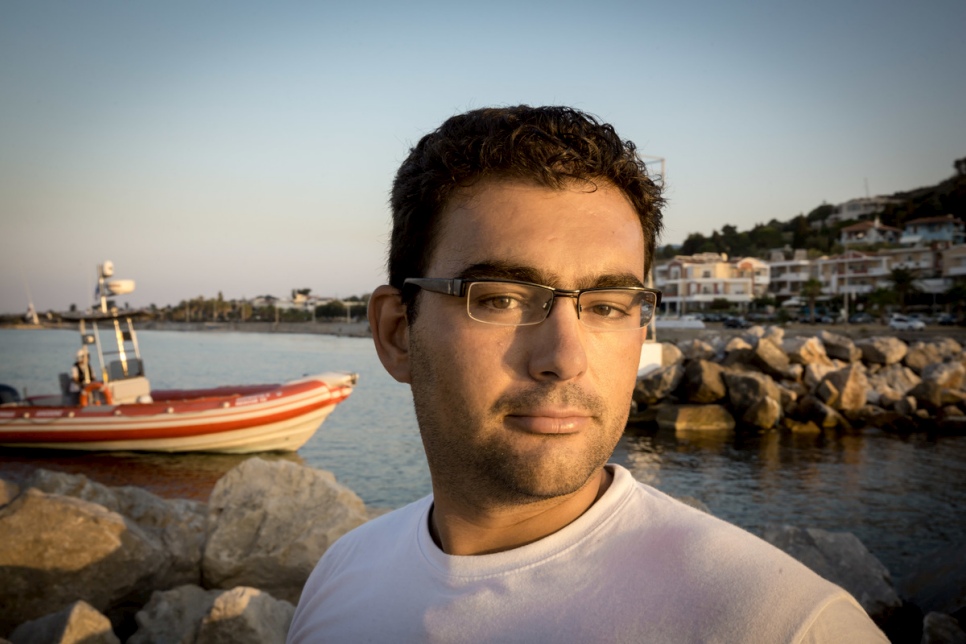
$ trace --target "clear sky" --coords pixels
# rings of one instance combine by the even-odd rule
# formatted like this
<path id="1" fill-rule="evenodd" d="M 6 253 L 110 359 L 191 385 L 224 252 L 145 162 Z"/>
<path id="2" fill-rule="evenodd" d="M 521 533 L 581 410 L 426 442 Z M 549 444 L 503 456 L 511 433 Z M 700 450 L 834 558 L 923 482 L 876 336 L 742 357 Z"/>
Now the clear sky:
<path id="1" fill-rule="evenodd" d="M 885 194 L 932 184 L 953 175 L 952 162 L 966 155 L 966 6 L 962 0 L 819 0 L 811 2 L 633 1 L 352 2 L 98 1 L 3 0 L 0 11 L 0 312 L 24 311 L 28 288 L 39 311 L 88 305 L 98 262 L 113 259 L 118 277 L 136 279 L 139 290 L 120 299 L 134 306 L 174 304 L 189 297 L 287 296 L 294 287 L 333 297 L 361 294 L 383 282 L 389 189 L 396 168 L 414 143 L 448 116 L 471 108 L 522 103 L 573 105 L 611 123 L 646 154 L 667 158 L 666 242 L 680 243 L 691 231 L 706 234 L 730 222 L 742 229 L 866 194 Z"/>

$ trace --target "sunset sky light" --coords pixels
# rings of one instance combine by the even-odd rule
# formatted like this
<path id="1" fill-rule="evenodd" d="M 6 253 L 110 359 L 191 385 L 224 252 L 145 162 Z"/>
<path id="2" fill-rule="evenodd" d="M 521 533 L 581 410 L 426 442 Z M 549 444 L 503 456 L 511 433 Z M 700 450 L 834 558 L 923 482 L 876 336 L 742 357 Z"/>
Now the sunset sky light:
<path id="1" fill-rule="evenodd" d="M 815 2 L 525 2 L 205 2 L 4 0 L 0 5 L 0 293 L 0 313 L 26 311 L 28 289 L 39 311 L 89 305 L 97 263 L 111 258 L 120 277 L 137 280 L 138 290 L 123 299 L 133 306 L 173 304 L 198 295 L 231 299 L 307 288 L 328 297 L 363 294 L 383 282 L 390 183 L 409 147 L 448 116 L 471 108 L 522 103 L 573 105 L 611 123 L 646 154 L 667 159 L 666 243 L 733 224 L 741 230 L 858 196 L 886 194 L 936 183 L 953 174 L 953 161 L 966 156 L 966 4 L 962 0 Z"/>

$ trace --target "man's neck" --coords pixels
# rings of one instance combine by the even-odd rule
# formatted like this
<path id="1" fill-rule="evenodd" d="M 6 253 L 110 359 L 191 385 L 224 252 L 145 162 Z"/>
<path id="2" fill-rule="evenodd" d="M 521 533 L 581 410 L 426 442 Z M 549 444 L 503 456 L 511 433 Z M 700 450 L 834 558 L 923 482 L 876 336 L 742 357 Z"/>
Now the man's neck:
<path id="1" fill-rule="evenodd" d="M 494 553 L 512 549 L 534 542 L 558 531 L 578 518 L 602 496 L 613 480 L 613 474 L 608 468 L 602 468 L 573 494 L 521 505 L 480 506 L 472 505 L 450 497 L 434 489 L 434 503 L 430 517 L 430 532 L 437 545 L 446 553 L 452 555 L 477 555 Z"/>

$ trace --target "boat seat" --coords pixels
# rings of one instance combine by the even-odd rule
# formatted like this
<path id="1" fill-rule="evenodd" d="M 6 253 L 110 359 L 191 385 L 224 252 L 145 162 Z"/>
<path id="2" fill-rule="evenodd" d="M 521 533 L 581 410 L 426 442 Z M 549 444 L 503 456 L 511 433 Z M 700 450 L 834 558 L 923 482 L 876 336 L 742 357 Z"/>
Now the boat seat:
<path id="1" fill-rule="evenodd" d="M 127 371 L 125 374 L 124 365 L 121 360 L 115 360 L 110 362 L 107 367 L 108 381 L 118 381 L 138 377 L 144 375 L 143 368 L 143 364 L 141 360 L 136 358 L 127 359 Z"/>
<path id="2" fill-rule="evenodd" d="M 150 389 L 150 385 L 148 379 L 142 376 L 111 381 L 105 386 L 110 389 L 112 404 L 125 404 L 143 402 L 151 402 Z"/>

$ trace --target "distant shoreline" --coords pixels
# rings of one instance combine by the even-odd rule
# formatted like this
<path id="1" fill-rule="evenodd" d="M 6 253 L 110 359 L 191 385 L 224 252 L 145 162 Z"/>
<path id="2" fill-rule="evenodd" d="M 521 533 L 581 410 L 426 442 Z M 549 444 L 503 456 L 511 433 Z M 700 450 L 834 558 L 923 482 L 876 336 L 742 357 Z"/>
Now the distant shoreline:
<path id="1" fill-rule="evenodd" d="M 139 331 L 152 330 L 164 331 L 209 332 L 276 333 L 301 334 L 318 334 L 345 337 L 371 337 L 368 322 L 305 322 L 301 323 L 281 322 L 181 322 L 149 320 L 136 325 Z M 53 329 L 76 330 L 76 325 L 65 322 L 47 322 L 38 326 L 27 324 L 4 325 L 0 328 L 19 329 Z"/>

